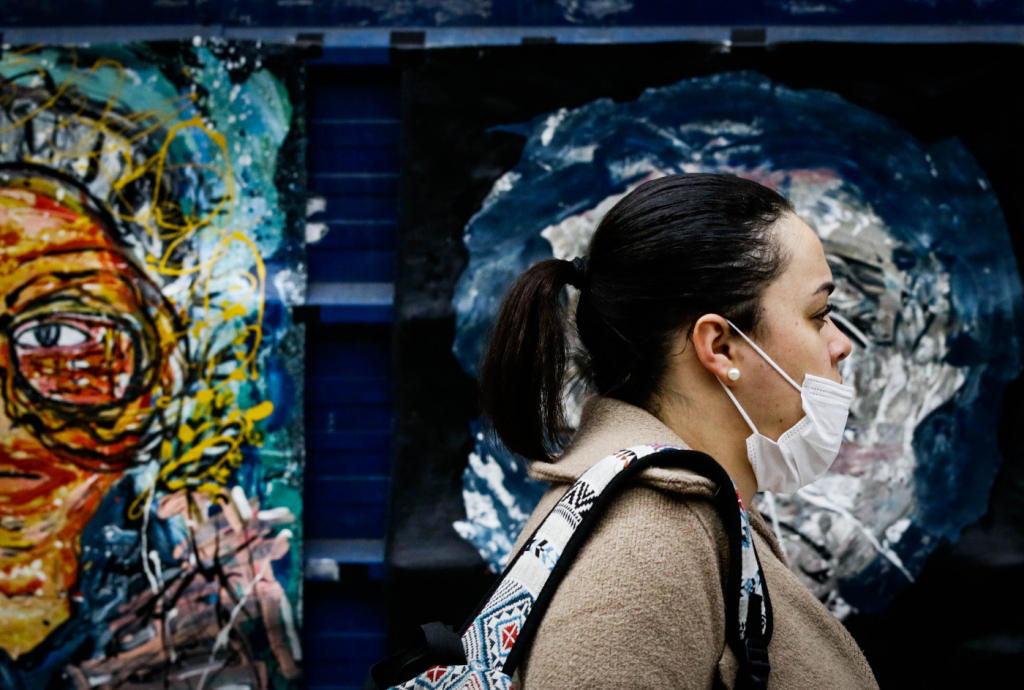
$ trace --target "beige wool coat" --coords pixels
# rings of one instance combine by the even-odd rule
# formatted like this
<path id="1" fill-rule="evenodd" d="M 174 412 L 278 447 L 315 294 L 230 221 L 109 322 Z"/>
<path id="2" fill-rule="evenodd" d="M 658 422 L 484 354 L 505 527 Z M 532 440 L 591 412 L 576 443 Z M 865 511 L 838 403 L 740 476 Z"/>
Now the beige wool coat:
<path id="1" fill-rule="evenodd" d="M 540 624 L 536 636 L 515 678 L 520 690 L 667 690 L 733 688 L 739 664 L 725 640 L 725 607 L 722 584 L 727 578 L 728 546 L 721 519 L 709 500 L 715 488 L 711 481 L 682 469 L 652 468 L 642 473 L 612 504 L 566 574 Z M 842 624 L 805 588 L 787 567 L 786 556 L 758 511 L 750 509 L 751 528 L 773 606 L 774 632 L 770 645 L 769 690 L 848 690 L 878 687 L 862 651 Z M 530 518 L 516 548 L 532 533 L 572 482 L 599 460 L 622 448 L 647 443 L 686 444 L 648 411 L 611 398 L 594 396 L 585 403 L 581 424 L 564 454 L 554 463 L 532 462 L 530 475 L 553 483 Z"/>

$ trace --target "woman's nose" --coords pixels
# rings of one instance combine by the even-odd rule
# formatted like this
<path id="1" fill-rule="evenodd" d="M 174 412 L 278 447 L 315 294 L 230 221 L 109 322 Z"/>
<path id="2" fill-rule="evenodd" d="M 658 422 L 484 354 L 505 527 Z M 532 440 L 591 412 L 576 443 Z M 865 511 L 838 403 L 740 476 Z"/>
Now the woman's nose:
<path id="1" fill-rule="evenodd" d="M 833 324 L 835 335 L 830 348 L 834 363 L 841 361 L 847 357 L 852 352 L 852 344 L 849 338 L 838 328 Z"/>

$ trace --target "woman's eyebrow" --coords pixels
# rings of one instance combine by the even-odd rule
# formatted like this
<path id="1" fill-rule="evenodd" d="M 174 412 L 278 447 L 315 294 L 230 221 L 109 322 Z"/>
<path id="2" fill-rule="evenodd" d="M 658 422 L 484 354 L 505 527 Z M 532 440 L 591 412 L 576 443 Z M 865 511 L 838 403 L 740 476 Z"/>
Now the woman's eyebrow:
<path id="1" fill-rule="evenodd" d="M 814 295 L 824 291 L 829 296 L 835 289 L 835 283 L 831 281 L 827 281 L 820 286 L 813 294 Z"/>

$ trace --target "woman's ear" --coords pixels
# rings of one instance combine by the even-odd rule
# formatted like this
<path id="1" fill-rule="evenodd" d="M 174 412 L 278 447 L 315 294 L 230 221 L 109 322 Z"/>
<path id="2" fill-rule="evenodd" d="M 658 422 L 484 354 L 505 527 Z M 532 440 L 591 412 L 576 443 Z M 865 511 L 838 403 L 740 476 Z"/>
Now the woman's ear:
<path id="1" fill-rule="evenodd" d="M 728 372 L 738 366 L 734 357 L 733 338 L 728 323 L 725 318 L 716 314 L 705 314 L 695 322 L 691 338 L 698 359 L 701 363 L 710 373 L 723 382 L 729 381 Z"/>

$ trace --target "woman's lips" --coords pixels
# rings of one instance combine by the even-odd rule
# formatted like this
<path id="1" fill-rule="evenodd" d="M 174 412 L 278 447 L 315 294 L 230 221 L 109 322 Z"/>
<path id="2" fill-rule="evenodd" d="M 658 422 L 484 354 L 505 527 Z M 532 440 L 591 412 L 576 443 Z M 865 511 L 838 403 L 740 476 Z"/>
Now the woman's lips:
<path id="1" fill-rule="evenodd" d="M 4 509 L 24 505 L 54 492 L 61 486 L 74 483 L 77 478 L 76 472 L 65 465 L 55 458 L 41 457 L 35 454 L 17 453 L 28 457 L 13 458 L 10 450 L 0 448 L 0 512 L 8 512 Z"/>
<path id="2" fill-rule="evenodd" d="M 9 493 L 17 491 L 22 491 L 34 489 L 47 480 L 47 476 L 35 473 L 20 472 L 16 470 L 0 468 L 0 486 L 3 493 Z"/>

